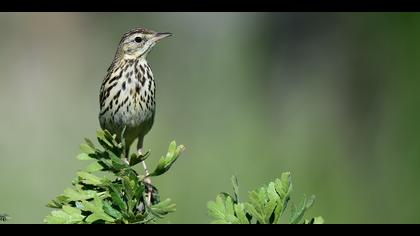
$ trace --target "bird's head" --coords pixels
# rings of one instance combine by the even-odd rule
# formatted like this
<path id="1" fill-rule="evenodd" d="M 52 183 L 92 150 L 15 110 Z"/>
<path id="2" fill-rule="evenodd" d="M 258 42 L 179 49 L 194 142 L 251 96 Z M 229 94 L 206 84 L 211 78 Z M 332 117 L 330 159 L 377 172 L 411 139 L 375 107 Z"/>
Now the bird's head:
<path id="1" fill-rule="evenodd" d="M 167 32 L 161 33 L 150 30 L 143 28 L 135 28 L 125 33 L 122 38 L 119 45 L 119 49 L 124 59 L 130 59 L 145 58 L 150 51 L 158 41 L 164 38 L 171 36 L 173 34 Z"/>

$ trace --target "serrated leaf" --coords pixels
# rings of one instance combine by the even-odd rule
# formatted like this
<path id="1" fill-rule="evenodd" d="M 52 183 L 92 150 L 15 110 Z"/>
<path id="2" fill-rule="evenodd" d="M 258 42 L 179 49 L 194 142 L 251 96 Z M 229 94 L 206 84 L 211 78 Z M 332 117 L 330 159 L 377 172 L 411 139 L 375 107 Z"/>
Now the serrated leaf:
<path id="1" fill-rule="evenodd" d="M 275 210 L 275 216 L 274 223 L 278 224 L 279 222 L 280 224 L 280 218 L 283 214 L 287 206 L 290 199 L 290 194 L 292 190 L 292 186 L 290 172 L 284 172 L 286 173 L 282 173 L 281 178 L 274 181 L 275 185 L 276 192 L 278 193 L 280 198 L 278 202 L 278 206 Z"/>
<path id="2" fill-rule="evenodd" d="M 133 196 L 133 185 L 135 184 L 131 183 L 130 184 L 130 180 L 129 177 L 125 176 L 122 178 L 123 188 L 124 186 L 124 191 L 127 196 L 127 198 L 132 198 Z"/>
<path id="3" fill-rule="evenodd" d="M 48 203 L 49 207 L 59 208 L 59 210 L 51 212 L 44 220 L 45 222 L 54 223 L 151 223 L 171 212 L 175 211 L 175 204 L 168 199 L 160 203 L 158 190 L 153 186 L 152 204 L 144 206 L 143 209 L 137 209 L 140 203 L 144 200 L 145 186 L 142 181 L 144 176 L 139 177 L 134 169 L 121 159 L 123 156 L 125 148 L 123 138 L 121 143 L 117 142 L 116 135 L 112 135 L 107 130 L 99 130 L 97 133 L 98 142 L 104 149 L 97 149 L 91 141 L 87 139 L 81 146 L 82 152 L 76 158 L 80 160 L 94 160 L 83 170 L 77 172 L 77 177 L 72 182 L 72 188 L 65 189 L 64 193 Z M 164 158 L 162 173 L 166 172 L 172 165 L 183 149 L 183 146 L 176 146 L 174 141 L 170 146 L 168 152 Z M 131 158 L 130 164 L 134 165 L 146 159 L 150 153 L 149 152 L 144 155 Z M 106 176 L 103 177 L 92 174 L 99 171 Z M 82 216 L 77 219 L 77 215 Z"/>
<path id="4" fill-rule="evenodd" d="M 223 201 L 221 197 L 222 196 L 217 196 L 215 202 L 211 201 L 207 203 L 207 207 L 209 211 L 209 215 L 216 219 L 224 219 L 224 210 Z"/>
<path id="5" fill-rule="evenodd" d="M 231 178 L 231 180 L 233 188 L 234 193 L 234 197 L 233 199 L 235 203 L 238 203 L 239 201 L 239 186 L 237 177 L 233 175 Z"/>
<path id="6" fill-rule="evenodd" d="M 56 208 L 60 208 L 65 204 L 66 204 L 70 201 L 67 196 L 62 195 L 60 195 L 56 197 L 56 199 L 50 201 L 47 205 L 47 207 Z"/>
<path id="7" fill-rule="evenodd" d="M 91 140 L 87 138 L 83 139 L 85 140 L 85 143 L 93 149 L 95 149 L 95 146 Z"/>
<path id="8" fill-rule="evenodd" d="M 94 158 L 91 158 L 88 154 L 84 153 L 79 153 L 81 154 L 78 154 L 76 158 L 79 160 L 91 160 Z"/>
<path id="9" fill-rule="evenodd" d="M 64 212 L 68 213 L 67 214 L 75 216 L 75 215 L 79 216 L 77 215 L 81 215 L 81 210 L 73 207 L 67 206 L 63 206 L 63 208 L 62 208 Z"/>
<path id="10" fill-rule="evenodd" d="M 122 149 L 120 144 L 119 146 L 115 139 L 116 135 L 112 135 L 109 131 L 105 130 L 97 130 L 97 139 L 99 143 L 105 150 L 119 151 L 123 150 Z"/>
<path id="11" fill-rule="evenodd" d="M 234 214 L 234 208 L 232 199 L 229 197 L 227 197 L 225 201 L 225 217 L 227 222 L 235 223 L 236 219 L 237 220 Z"/>
<path id="12" fill-rule="evenodd" d="M 51 200 L 45 205 L 50 208 L 55 208 L 59 209 L 62 208 L 63 205 L 64 204 L 57 201 L 54 199 L 55 200 Z"/>
<path id="13" fill-rule="evenodd" d="M 286 203 L 283 200 L 279 198 L 277 201 L 277 205 L 274 211 L 274 218 L 272 222 L 270 223 L 275 224 L 280 224 L 280 219 L 284 211 L 285 207 L 284 207 Z"/>
<path id="14" fill-rule="evenodd" d="M 124 216 L 119 212 L 119 211 L 112 207 L 110 203 L 107 201 L 105 201 L 103 205 L 103 208 L 105 212 L 106 213 L 114 218 L 119 220 L 120 219 Z"/>
<path id="15" fill-rule="evenodd" d="M 63 210 L 56 210 L 51 212 L 44 220 L 45 223 L 52 224 L 66 224 L 81 223 L 85 217 L 81 214 L 81 210 L 68 206 L 63 206 Z"/>
<path id="16" fill-rule="evenodd" d="M 176 210 L 176 204 L 172 203 L 171 199 L 167 199 L 163 201 L 162 201 L 157 204 L 151 206 L 151 209 L 154 214 L 157 214 L 158 217 L 161 217 L 171 212 L 177 211 Z"/>
<path id="17" fill-rule="evenodd" d="M 114 169 L 113 164 L 111 160 L 103 159 L 105 158 L 100 158 L 100 160 L 98 160 L 98 163 L 103 166 L 104 169 L 102 170 L 108 170 L 106 171 L 110 170 L 113 171 Z"/>
<path id="18" fill-rule="evenodd" d="M 113 203 L 116 204 L 119 208 L 119 209 L 123 211 L 127 211 L 127 207 L 125 202 L 121 196 L 120 194 L 121 190 L 114 184 L 109 184 L 111 185 L 108 185 L 110 192 L 109 190 Z"/>
<path id="19" fill-rule="evenodd" d="M 108 130 L 103 130 L 104 132 L 104 136 L 107 140 L 111 142 L 112 140 L 112 142 L 116 142 L 115 139 L 116 139 L 116 135 L 115 134 L 111 134 Z"/>
<path id="20" fill-rule="evenodd" d="M 238 218 L 240 224 L 248 224 L 250 223 L 246 216 L 245 207 L 243 203 L 239 203 L 234 205 L 235 211 L 235 215 L 237 216 L 237 220 Z"/>
<path id="21" fill-rule="evenodd" d="M 112 167 L 118 171 L 124 168 L 128 168 L 127 162 L 126 164 L 121 158 L 120 158 L 115 154 L 112 152 L 108 150 L 107 151 L 107 152 L 112 162 Z"/>
<path id="22" fill-rule="evenodd" d="M 215 218 L 215 220 L 211 223 L 236 224 L 240 223 L 240 219 L 238 219 L 235 215 L 235 206 L 230 196 L 225 197 L 227 198 L 221 198 L 223 197 L 219 194 L 216 198 L 216 202 L 208 202 L 207 206 L 209 211 L 209 214 Z"/>
<path id="23" fill-rule="evenodd" d="M 254 206 L 246 202 L 245 204 L 244 202 L 245 209 L 249 212 L 253 219 L 254 219 L 259 222 L 263 222 L 264 220 L 263 216 L 258 212 Z"/>
<path id="24" fill-rule="evenodd" d="M 78 191 L 74 189 L 70 188 L 68 188 L 64 190 L 64 196 L 67 197 L 68 201 L 77 201 L 81 200 L 90 199 L 98 195 L 96 191 L 88 190 Z"/>
<path id="25" fill-rule="evenodd" d="M 84 153 L 88 154 L 92 154 L 95 153 L 95 149 L 91 147 L 87 144 L 86 143 L 82 143 L 80 146 L 80 150 Z"/>
<path id="26" fill-rule="evenodd" d="M 218 193 L 225 198 L 229 197 L 233 199 L 234 197 L 229 194 L 230 193 L 223 192 Z"/>
<path id="27" fill-rule="evenodd" d="M 281 174 L 281 178 L 275 180 L 275 187 L 278 194 L 280 195 L 281 199 L 283 199 L 287 198 L 292 190 L 291 177 L 290 172 L 286 172 Z"/>
<path id="28" fill-rule="evenodd" d="M 136 201 L 133 200 L 134 196 L 134 189 L 133 187 L 134 183 L 130 181 L 130 179 L 126 176 L 125 175 L 122 179 L 123 187 L 124 192 L 128 201 L 128 213 L 132 213 L 133 208 L 135 208 Z"/>
<path id="29" fill-rule="evenodd" d="M 77 174 L 81 179 L 81 182 L 92 185 L 99 186 L 102 184 L 101 180 L 102 179 L 94 175 L 84 171 L 81 171 L 77 172 Z"/>
<path id="30" fill-rule="evenodd" d="M 54 199 L 54 200 L 49 201 L 46 206 L 52 208 L 60 208 L 64 205 L 63 204 L 59 202 Z"/>
<path id="31" fill-rule="evenodd" d="M 264 218 L 264 222 L 266 223 L 270 223 L 270 219 L 277 205 L 278 199 L 280 199 L 276 192 L 274 187 L 274 183 L 270 182 L 266 190 L 266 192 L 268 199 L 264 205 L 264 212 L 263 210 Z"/>
<path id="32" fill-rule="evenodd" d="M 253 217 L 258 221 L 258 223 L 262 224 L 269 223 L 266 221 L 265 210 L 265 203 L 267 200 L 266 192 L 266 188 L 265 187 L 261 187 L 258 191 L 251 191 L 249 194 L 250 204 L 246 204 L 245 206 L 247 210 L 249 209 L 253 212 L 250 212 Z"/>
<path id="33" fill-rule="evenodd" d="M 311 207 L 314 201 L 315 197 L 313 194 L 308 200 L 305 195 L 303 199 L 301 202 L 298 207 L 293 206 L 292 208 L 290 222 L 291 224 L 295 224 L 299 223 L 302 219 L 306 211 L 307 210 Z"/>
<path id="34" fill-rule="evenodd" d="M 324 224 L 324 220 L 323 217 L 319 216 L 317 217 L 312 218 L 311 223 L 314 224 Z"/>
<path id="35" fill-rule="evenodd" d="M 222 193 L 218 195 L 215 202 L 209 202 L 207 206 L 209 211 L 209 215 L 214 219 L 212 223 L 234 223 L 249 224 L 253 223 L 262 224 L 279 224 L 281 216 L 284 213 L 290 199 L 290 194 L 292 190 L 292 185 L 289 171 L 284 173 L 282 173 L 281 177 L 256 190 L 249 192 L 249 202 L 242 203 L 232 201 L 236 196 L 232 197 L 227 193 Z M 298 207 L 292 206 L 290 223 L 297 223 L 301 221 L 306 210 L 311 207 L 314 201 L 314 196 L 312 196 L 308 199 L 304 198 L 304 200 Z M 232 179 L 232 184 L 234 188 L 234 192 L 238 192 L 238 185 L 233 176 Z M 305 220 L 305 223 L 315 223 L 315 217 L 311 221 Z M 317 218 L 317 222 L 323 222 L 323 218 Z M 232 214 L 232 206 L 234 210 Z"/>
<path id="36" fill-rule="evenodd" d="M 177 146 L 175 141 L 172 141 L 169 146 L 168 150 L 168 154 L 172 156 L 175 155 L 176 150 Z"/>
<path id="37" fill-rule="evenodd" d="M 91 173 L 103 170 L 104 167 L 96 161 L 88 165 L 85 169 L 85 171 L 89 172 L 90 173 Z"/>
<path id="38" fill-rule="evenodd" d="M 92 212 L 92 214 L 87 217 L 86 220 L 87 223 L 92 223 L 98 220 L 103 220 L 107 222 L 114 222 L 114 218 L 113 218 L 107 214 L 105 212 L 103 208 L 103 201 L 98 198 L 94 198 L 93 201 L 87 201 L 83 200 L 82 203 L 83 205 L 85 210 L 88 211 Z"/>
<path id="39" fill-rule="evenodd" d="M 167 155 L 165 156 L 160 158 L 158 165 L 156 168 L 149 176 L 158 176 L 163 174 L 168 171 L 178 158 L 181 153 L 186 149 L 183 145 L 176 147 L 176 143 L 174 141 L 170 144 Z"/>
<path id="40" fill-rule="evenodd" d="M 130 166 L 134 166 L 139 163 L 145 160 L 149 157 L 150 153 L 150 150 L 145 153 L 146 154 L 141 155 L 137 155 L 133 153 L 130 158 L 129 164 Z"/>
<path id="41" fill-rule="evenodd" d="M 304 208 L 308 209 L 313 206 L 315 199 L 316 198 L 315 195 L 311 195 L 307 201 L 306 203 L 306 207 Z"/>

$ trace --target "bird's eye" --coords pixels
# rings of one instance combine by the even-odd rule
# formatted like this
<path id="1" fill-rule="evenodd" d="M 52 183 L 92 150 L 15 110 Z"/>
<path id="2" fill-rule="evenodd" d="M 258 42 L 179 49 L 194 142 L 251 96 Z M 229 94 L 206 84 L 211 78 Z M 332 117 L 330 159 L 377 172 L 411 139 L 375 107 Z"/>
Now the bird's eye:
<path id="1" fill-rule="evenodd" d="M 139 43 L 143 40 L 142 39 L 141 37 L 135 37 L 134 41 L 135 39 L 135 42 Z"/>

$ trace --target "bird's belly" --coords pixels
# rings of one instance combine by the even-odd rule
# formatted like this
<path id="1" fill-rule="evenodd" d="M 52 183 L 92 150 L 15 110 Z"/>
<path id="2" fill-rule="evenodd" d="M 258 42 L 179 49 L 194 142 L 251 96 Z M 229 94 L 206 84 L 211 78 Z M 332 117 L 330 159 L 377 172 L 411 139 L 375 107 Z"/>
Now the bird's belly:
<path id="1" fill-rule="evenodd" d="M 141 88 L 140 91 L 136 91 L 135 87 L 132 88 L 127 86 L 125 90 L 120 92 L 119 97 L 113 101 L 112 109 L 110 109 L 105 113 L 99 117 L 102 128 L 118 135 L 119 136 L 122 129 L 126 127 L 125 135 L 128 143 L 138 137 L 142 137 L 149 132 L 153 124 L 155 112 L 155 98 L 147 91 L 145 87 Z"/>
<path id="2" fill-rule="evenodd" d="M 143 62 L 133 62 L 127 64 L 119 70 L 114 71 L 109 80 L 103 85 L 101 99 L 101 109 L 99 117 L 101 127 L 115 134 L 119 137 L 125 126 L 126 129 L 125 134 L 127 143 L 138 137 L 142 139 L 150 130 L 153 124 L 155 111 L 155 83 L 153 79 L 153 75 L 149 66 Z"/>
<path id="3" fill-rule="evenodd" d="M 120 138 L 121 132 L 124 128 L 126 128 L 124 136 L 128 145 L 129 145 L 138 137 L 142 138 L 149 132 L 152 127 L 154 120 L 154 110 L 142 109 L 138 109 L 138 106 L 129 106 L 123 111 L 117 111 L 114 115 L 110 116 L 110 114 L 104 116 L 100 118 L 101 122 L 101 127 L 115 134 Z"/>

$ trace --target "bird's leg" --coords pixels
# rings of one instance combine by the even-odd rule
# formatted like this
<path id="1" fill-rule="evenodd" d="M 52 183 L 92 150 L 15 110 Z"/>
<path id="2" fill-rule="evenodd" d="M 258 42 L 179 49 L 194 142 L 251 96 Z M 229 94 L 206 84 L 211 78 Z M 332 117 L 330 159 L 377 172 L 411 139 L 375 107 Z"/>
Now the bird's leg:
<path id="1" fill-rule="evenodd" d="M 151 178 L 148 176 L 149 174 L 145 161 L 143 159 L 142 164 L 145 171 L 145 175 L 146 177 L 144 180 L 145 184 L 146 182 L 147 192 L 148 190 L 147 197 L 147 202 L 150 206 L 151 204 L 151 198 L 153 190 L 151 186 L 152 182 L 151 183 Z M 141 139 L 139 139 L 137 147 L 138 155 L 143 155 L 143 140 Z"/>
<path id="2" fill-rule="evenodd" d="M 145 175 L 148 176 L 149 174 L 145 161 L 143 159 L 142 164 L 145 171 Z M 143 148 L 139 148 L 141 149 L 138 149 L 138 155 L 143 155 Z M 149 177 L 147 177 L 146 179 L 145 177 L 145 182 L 146 182 L 150 184 L 151 184 L 151 181 Z"/>
<path id="3" fill-rule="evenodd" d="M 124 145 L 126 146 L 124 151 L 123 153 L 122 160 L 127 164 L 129 164 L 129 155 L 130 145 Z M 120 136 L 117 135 L 116 141 L 119 143 L 121 143 L 122 142 Z"/>
<path id="4" fill-rule="evenodd" d="M 129 147 L 126 147 L 124 151 L 125 152 L 123 156 L 123 161 L 127 164 L 129 164 Z"/>

